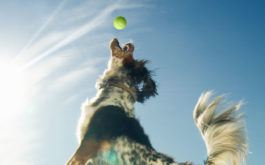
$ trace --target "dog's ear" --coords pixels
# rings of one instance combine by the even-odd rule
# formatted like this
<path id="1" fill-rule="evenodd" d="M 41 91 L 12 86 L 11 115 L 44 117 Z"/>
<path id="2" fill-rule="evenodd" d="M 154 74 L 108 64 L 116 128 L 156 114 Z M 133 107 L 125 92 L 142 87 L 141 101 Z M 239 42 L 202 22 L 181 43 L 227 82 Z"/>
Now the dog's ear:
<path id="1" fill-rule="evenodd" d="M 140 90 L 138 90 L 137 95 L 137 101 L 142 103 L 147 99 L 152 96 L 154 96 L 158 94 L 157 91 L 156 84 L 154 80 L 152 79 L 150 75 L 149 75 L 143 79 L 142 86 Z"/>
<path id="2" fill-rule="evenodd" d="M 135 86 L 136 84 L 136 89 L 137 101 L 142 103 L 147 99 L 152 96 L 158 95 L 157 94 L 157 90 L 155 81 L 152 79 L 151 72 L 144 66 L 149 62 L 145 60 L 135 60 L 132 58 L 128 58 L 123 61 L 124 65 L 124 66 L 128 71 L 130 73 L 128 73 L 134 82 Z"/>

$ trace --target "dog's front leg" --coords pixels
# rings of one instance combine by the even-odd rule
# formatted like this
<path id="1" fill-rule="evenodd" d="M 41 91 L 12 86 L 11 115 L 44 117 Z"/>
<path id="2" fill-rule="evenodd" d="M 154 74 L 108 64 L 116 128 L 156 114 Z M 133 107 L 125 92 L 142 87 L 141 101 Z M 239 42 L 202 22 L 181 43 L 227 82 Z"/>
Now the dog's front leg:
<path id="1" fill-rule="evenodd" d="M 93 157 L 101 147 L 102 146 L 102 142 L 98 141 L 93 138 L 89 138 L 89 139 L 84 138 L 81 142 L 77 149 L 73 155 L 70 159 L 66 164 L 67 165 L 85 165 L 87 161 Z"/>

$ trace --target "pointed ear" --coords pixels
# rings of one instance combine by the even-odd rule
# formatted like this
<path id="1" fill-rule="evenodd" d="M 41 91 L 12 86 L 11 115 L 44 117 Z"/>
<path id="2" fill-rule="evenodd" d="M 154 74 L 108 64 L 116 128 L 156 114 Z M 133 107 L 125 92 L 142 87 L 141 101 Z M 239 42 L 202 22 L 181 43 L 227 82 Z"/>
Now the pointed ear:
<path id="1" fill-rule="evenodd" d="M 143 80 L 143 84 L 141 90 L 137 92 L 137 101 L 142 103 L 147 99 L 152 96 L 154 96 L 158 94 L 157 91 L 156 84 L 154 80 L 152 79 L 150 75 L 149 75 Z"/>

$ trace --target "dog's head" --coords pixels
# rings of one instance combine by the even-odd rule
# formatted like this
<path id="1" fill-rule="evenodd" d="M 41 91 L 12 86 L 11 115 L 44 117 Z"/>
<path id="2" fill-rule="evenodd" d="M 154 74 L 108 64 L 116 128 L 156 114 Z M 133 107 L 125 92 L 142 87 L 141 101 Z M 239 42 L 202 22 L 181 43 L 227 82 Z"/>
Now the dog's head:
<path id="1" fill-rule="evenodd" d="M 119 68 L 119 70 L 123 70 L 127 74 L 127 78 L 131 81 L 131 86 L 135 91 L 135 93 L 137 97 L 137 101 L 139 102 L 143 102 L 147 99 L 152 96 L 155 96 L 157 93 L 156 84 L 151 75 L 151 71 L 146 68 L 147 61 L 145 60 L 136 60 L 133 58 L 134 46 L 131 42 L 126 44 L 121 48 L 117 39 L 116 38 L 111 41 L 110 46 L 111 52 L 110 69 L 115 68 Z"/>

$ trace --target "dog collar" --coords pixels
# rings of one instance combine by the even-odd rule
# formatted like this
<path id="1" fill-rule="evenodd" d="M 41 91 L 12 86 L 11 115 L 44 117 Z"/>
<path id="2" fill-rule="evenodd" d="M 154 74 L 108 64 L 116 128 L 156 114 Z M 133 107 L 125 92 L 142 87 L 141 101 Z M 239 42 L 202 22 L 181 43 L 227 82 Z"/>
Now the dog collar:
<path id="1" fill-rule="evenodd" d="M 133 92 L 130 88 L 123 84 L 118 82 L 117 83 L 111 82 L 109 82 L 108 85 L 111 86 L 117 87 L 122 89 L 126 91 L 133 97 L 136 102 L 137 98 L 137 97 L 134 91 Z"/>

